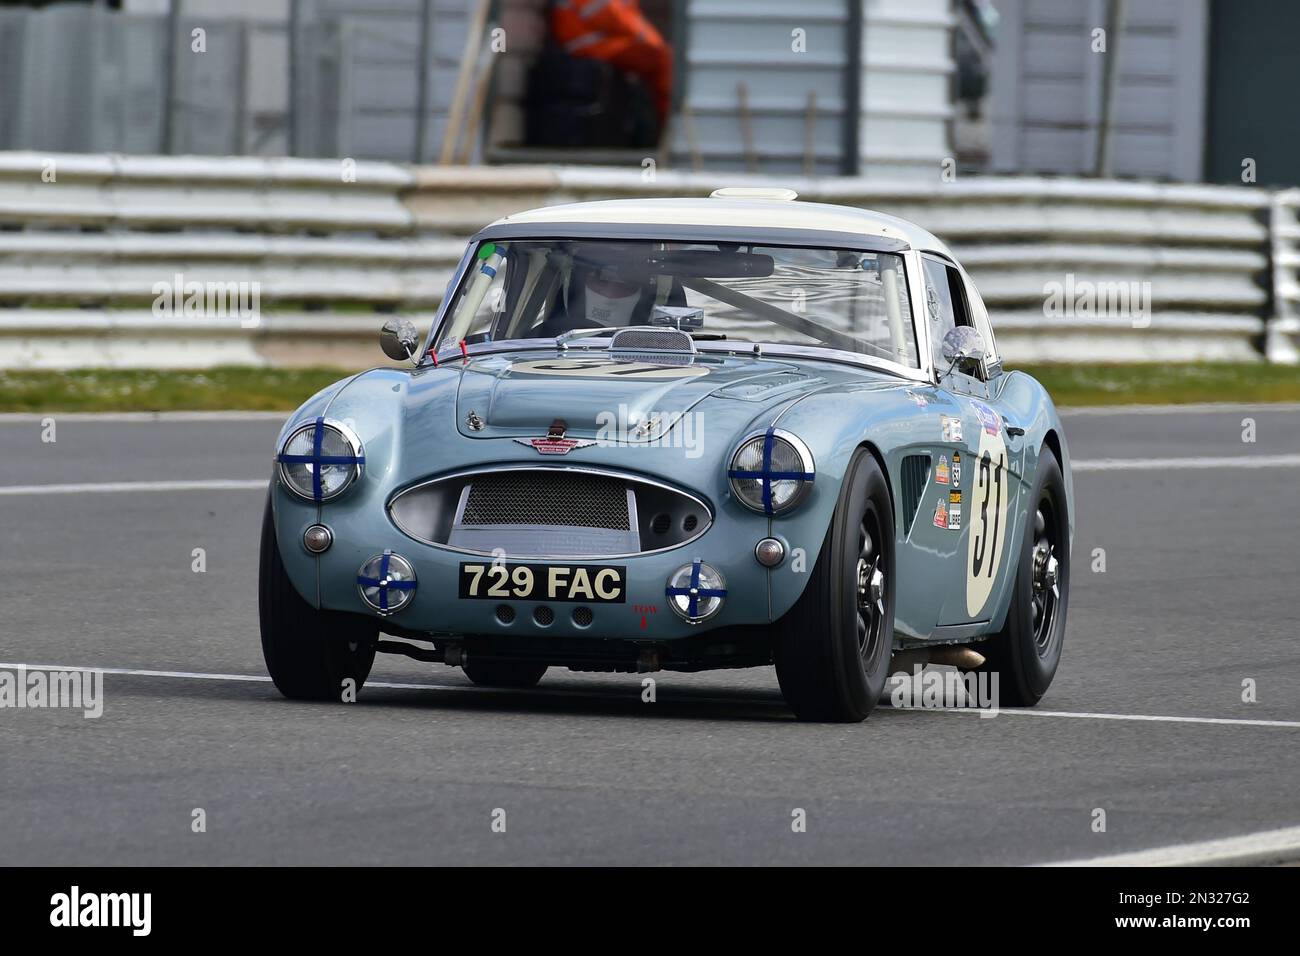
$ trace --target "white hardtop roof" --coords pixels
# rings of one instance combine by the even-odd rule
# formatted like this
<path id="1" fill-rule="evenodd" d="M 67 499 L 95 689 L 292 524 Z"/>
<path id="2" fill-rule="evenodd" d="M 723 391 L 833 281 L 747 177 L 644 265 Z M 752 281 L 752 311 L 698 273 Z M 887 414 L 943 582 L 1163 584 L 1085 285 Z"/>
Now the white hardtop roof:
<path id="1" fill-rule="evenodd" d="M 540 207 L 511 215 L 496 221 L 493 226 L 548 224 L 721 226 L 839 232 L 859 236 L 874 236 L 905 242 L 914 249 L 935 251 L 950 255 L 945 245 L 929 232 L 906 220 L 870 210 L 846 206 L 785 200 L 717 198 L 647 198 L 586 202 Z"/>

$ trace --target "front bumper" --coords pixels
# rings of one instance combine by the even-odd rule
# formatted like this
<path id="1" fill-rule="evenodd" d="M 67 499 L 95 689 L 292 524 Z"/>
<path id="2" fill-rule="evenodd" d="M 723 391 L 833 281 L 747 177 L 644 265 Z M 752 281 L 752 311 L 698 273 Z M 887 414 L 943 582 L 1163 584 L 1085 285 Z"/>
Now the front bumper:
<path id="1" fill-rule="evenodd" d="M 345 500 L 320 506 L 301 500 L 282 488 L 276 479 L 273 500 L 281 557 L 291 581 L 308 602 L 323 609 L 356 613 L 384 620 L 392 628 L 436 637 L 484 636 L 672 641 L 727 627 L 766 624 L 772 620 L 771 578 L 785 569 L 766 570 L 754 557 L 754 545 L 769 534 L 769 520 L 732 504 L 716 508 L 713 524 L 697 539 L 667 551 L 609 560 L 537 562 L 527 558 L 506 560 L 594 568 L 611 565 L 626 568 L 624 600 L 618 603 L 533 601 L 504 598 L 466 599 L 459 598 L 459 564 L 491 560 L 416 541 L 394 526 L 386 510 L 388 490 L 372 485 L 354 490 Z M 362 599 L 356 586 L 358 571 L 367 560 L 387 549 L 403 556 L 414 569 L 419 583 L 413 600 L 399 611 L 383 618 Z M 691 625 L 668 606 L 665 590 L 674 571 L 698 558 L 721 572 L 727 581 L 727 596 L 722 609 L 705 623 Z M 319 521 L 333 532 L 333 544 L 324 555 L 311 555 L 301 543 L 304 530 Z M 511 621 L 503 621 L 496 610 L 504 603 L 514 611 Z M 547 615 L 534 613 L 543 605 L 552 611 L 547 624 Z M 586 607 L 591 617 L 574 611 Z"/>

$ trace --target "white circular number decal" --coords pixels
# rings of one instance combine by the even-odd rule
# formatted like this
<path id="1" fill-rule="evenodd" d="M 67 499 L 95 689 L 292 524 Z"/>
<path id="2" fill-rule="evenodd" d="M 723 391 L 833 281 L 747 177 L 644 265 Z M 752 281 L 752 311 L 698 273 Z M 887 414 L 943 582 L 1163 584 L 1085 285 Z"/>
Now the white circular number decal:
<path id="1" fill-rule="evenodd" d="M 990 434 L 981 428 L 977 462 L 973 463 L 974 480 L 971 489 L 967 567 L 966 599 L 968 614 L 973 618 L 978 617 L 988 601 L 999 571 L 1004 542 L 1007 532 L 1009 482 L 1006 447 L 1001 434 Z"/>
<path id="2" fill-rule="evenodd" d="M 577 359 L 545 359 L 512 362 L 510 372 L 571 377 L 598 377 L 650 379 L 669 379 L 694 377 L 708 374 L 708 368 L 696 365 L 676 366 L 658 365 L 646 362 L 622 362 L 601 358 L 581 358 Z"/>

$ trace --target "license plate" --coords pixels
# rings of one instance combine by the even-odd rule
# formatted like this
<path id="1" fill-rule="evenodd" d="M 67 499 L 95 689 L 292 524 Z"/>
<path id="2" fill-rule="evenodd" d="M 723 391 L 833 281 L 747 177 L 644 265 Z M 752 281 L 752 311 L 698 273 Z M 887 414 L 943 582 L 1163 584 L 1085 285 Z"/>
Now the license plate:
<path id="1" fill-rule="evenodd" d="M 459 565 L 459 596 L 463 599 L 554 601 L 576 603 L 625 603 L 625 568 L 618 566 L 571 566 L 493 562 L 476 563 L 464 562 Z"/>

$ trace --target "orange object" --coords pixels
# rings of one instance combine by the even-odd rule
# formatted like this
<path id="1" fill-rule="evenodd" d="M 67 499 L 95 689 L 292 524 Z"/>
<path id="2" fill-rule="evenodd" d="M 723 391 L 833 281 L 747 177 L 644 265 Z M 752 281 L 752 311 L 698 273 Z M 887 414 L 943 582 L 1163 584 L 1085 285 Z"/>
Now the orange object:
<path id="1" fill-rule="evenodd" d="M 555 0 L 551 14 L 551 29 L 554 37 L 570 55 L 603 60 L 620 69 L 637 75 L 646 83 L 653 95 L 660 120 L 666 119 L 670 107 L 672 79 L 672 51 L 654 26 L 642 15 L 637 0 Z"/>

